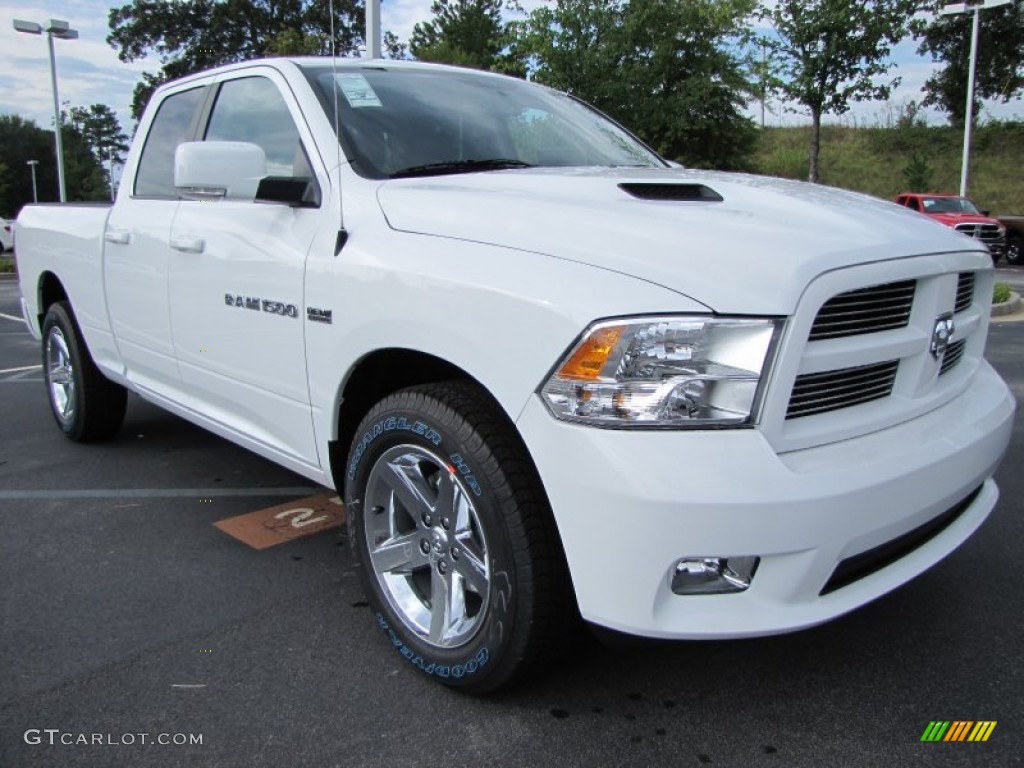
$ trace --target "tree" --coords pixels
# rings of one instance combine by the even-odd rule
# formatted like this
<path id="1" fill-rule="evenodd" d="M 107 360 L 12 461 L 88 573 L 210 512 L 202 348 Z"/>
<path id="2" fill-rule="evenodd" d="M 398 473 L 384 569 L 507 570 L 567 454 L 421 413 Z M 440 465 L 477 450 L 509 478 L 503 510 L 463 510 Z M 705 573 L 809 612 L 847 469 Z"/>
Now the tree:
<path id="1" fill-rule="evenodd" d="M 133 95 L 132 116 L 139 119 L 154 89 L 163 82 L 215 66 L 284 52 L 326 54 L 330 52 L 331 27 L 328 3 L 321 0 L 134 0 L 130 4 L 111 9 L 109 16 L 110 34 L 106 41 L 119 50 L 119 58 L 127 63 L 154 53 L 163 64 L 159 73 L 145 73 Z M 355 54 L 362 39 L 364 8 L 360 0 L 335 0 L 335 42 L 337 55 Z"/>
<path id="2" fill-rule="evenodd" d="M 892 47 L 908 34 L 908 22 L 917 0 L 779 0 L 773 6 L 762 5 L 759 16 L 773 27 L 774 33 L 759 37 L 758 42 L 770 51 L 777 66 L 773 87 L 786 99 L 808 110 L 813 121 L 808 156 L 808 180 L 818 182 L 821 119 L 824 114 L 843 114 L 849 110 L 851 101 L 887 99 L 900 78 L 881 84 L 877 78 L 885 76 L 892 66 L 889 60 Z"/>
<path id="3" fill-rule="evenodd" d="M 902 171 L 907 191 L 924 193 L 930 191 L 932 184 L 933 170 L 925 155 L 915 152 Z"/>
<path id="4" fill-rule="evenodd" d="M 502 54 L 509 40 L 501 17 L 503 0 L 434 0 L 431 7 L 432 20 L 415 24 L 409 42 L 409 49 L 412 56 L 418 60 L 462 66 L 485 70 L 507 71 L 510 63 Z"/>
<path id="5" fill-rule="evenodd" d="M 54 139 L 52 131 L 42 129 L 34 122 L 15 115 L 0 115 L 0 163 L 10 170 L 5 176 L 7 182 L 0 190 L 0 217 L 13 218 L 23 205 L 33 201 L 31 170 L 26 165 L 27 160 L 38 160 L 36 169 L 39 198 L 40 202 L 55 201 L 59 198 L 54 150 Z M 104 200 L 109 199 L 106 176 L 102 167 L 92 155 L 86 142 L 74 126 L 65 125 L 62 134 L 65 164 L 65 181 L 69 201 Z"/>
<path id="6" fill-rule="evenodd" d="M 537 8 L 517 29 L 517 52 L 529 61 L 535 80 L 584 99 L 636 132 L 638 136 L 666 156 L 692 166 L 736 169 L 745 167 L 756 140 L 754 124 L 741 114 L 747 84 L 734 51 L 745 19 L 753 9 L 753 0 L 591 0 L 558 0 L 551 6 Z"/>
<path id="7" fill-rule="evenodd" d="M 124 132 L 114 112 L 106 104 L 94 104 L 89 107 L 73 106 L 62 116 L 63 120 L 74 128 L 88 145 L 94 157 L 102 164 L 110 158 L 120 164 L 129 148 L 128 137 Z"/>
<path id="8" fill-rule="evenodd" d="M 920 41 L 918 54 L 931 56 L 932 60 L 942 64 L 941 68 L 926 81 L 924 105 L 937 107 L 948 114 L 952 123 L 962 125 L 965 119 L 972 13 L 940 17 L 936 12 L 946 2 L 933 2 L 930 10 L 936 15 L 915 22 L 914 30 Z M 975 90 L 975 116 L 980 112 L 979 98 L 997 99 L 1006 102 L 1024 95 L 1024 4 L 1018 3 L 985 10 L 980 13 L 979 40 Z"/>

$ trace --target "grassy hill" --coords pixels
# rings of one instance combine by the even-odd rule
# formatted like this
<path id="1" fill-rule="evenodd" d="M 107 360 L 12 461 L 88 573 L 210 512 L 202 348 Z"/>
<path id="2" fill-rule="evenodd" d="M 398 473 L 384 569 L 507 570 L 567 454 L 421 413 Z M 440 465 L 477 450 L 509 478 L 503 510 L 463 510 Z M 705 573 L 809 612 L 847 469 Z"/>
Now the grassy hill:
<path id="1" fill-rule="evenodd" d="M 825 184 L 859 191 L 889 199 L 904 191 L 922 191 L 957 194 L 959 187 L 963 134 L 962 129 L 943 126 L 912 126 L 887 128 L 868 128 L 827 125 L 822 128 L 820 163 L 820 181 Z M 980 126 L 973 133 L 969 195 L 979 207 L 997 214 L 1024 214 L 1024 122 L 1005 122 Z M 806 180 L 810 127 L 767 127 L 762 130 L 760 145 L 754 156 L 755 167 L 758 173 Z M 915 155 L 925 160 L 931 172 L 931 189 L 909 190 L 903 171 Z"/>

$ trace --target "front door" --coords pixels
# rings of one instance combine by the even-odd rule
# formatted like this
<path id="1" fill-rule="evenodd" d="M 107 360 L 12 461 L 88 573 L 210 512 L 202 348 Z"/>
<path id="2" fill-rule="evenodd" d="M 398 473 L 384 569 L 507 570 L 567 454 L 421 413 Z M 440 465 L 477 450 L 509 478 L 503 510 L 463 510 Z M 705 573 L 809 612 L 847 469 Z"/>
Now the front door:
<path id="1" fill-rule="evenodd" d="M 319 464 L 313 430 L 305 360 L 303 292 L 306 253 L 323 218 L 316 204 L 316 174 L 311 170 L 303 142 L 310 146 L 310 138 L 299 130 L 298 112 L 280 75 L 268 69 L 221 81 L 205 131 L 205 141 L 249 141 L 265 149 L 269 177 L 311 178 L 309 207 L 226 199 L 182 200 L 170 232 L 170 271 L 171 319 L 175 350 L 183 381 L 202 413 L 228 428 L 251 438 L 281 457 L 317 468 Z"/>

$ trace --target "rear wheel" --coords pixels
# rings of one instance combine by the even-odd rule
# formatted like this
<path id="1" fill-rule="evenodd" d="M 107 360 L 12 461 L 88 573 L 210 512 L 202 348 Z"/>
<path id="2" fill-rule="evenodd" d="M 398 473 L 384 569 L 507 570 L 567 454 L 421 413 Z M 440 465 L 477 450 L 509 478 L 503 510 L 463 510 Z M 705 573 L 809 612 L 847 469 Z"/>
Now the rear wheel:
<path id="1" fill-rule="evenodd" d="M 58 425 L 69 439 L 81 442 L 97 441 L 111 437 L 121 428 L 126 408 L 126 392 L 124 388 L 105 378 L 93 361 L 68 303 L 61 301 L 51 305 L 46 315 L 43 326 L 43 372 L 52 412 Z"/>
<path id="2" fill-rule="evenodd" d="M 1008 264 L 1015 265 L 1024 264 L 1024 237 L 1016 233 L 1011 233 L 1008 237 L 1005 257 Z"/>
<path id="3" fill-rule="evenodd" d="M 375 406 L 360 425 L 349 456 L 345 497 L 352 544 L 376 621 L 396 651 L 416 668 L 447 685 L 477 692 L 490 691 L 516 680 L 560 653 L 576 613 L 559 539 L 540 483 L 505 415 L 474 384 L 457 382 L 412 388 L 393 394 Z"/>

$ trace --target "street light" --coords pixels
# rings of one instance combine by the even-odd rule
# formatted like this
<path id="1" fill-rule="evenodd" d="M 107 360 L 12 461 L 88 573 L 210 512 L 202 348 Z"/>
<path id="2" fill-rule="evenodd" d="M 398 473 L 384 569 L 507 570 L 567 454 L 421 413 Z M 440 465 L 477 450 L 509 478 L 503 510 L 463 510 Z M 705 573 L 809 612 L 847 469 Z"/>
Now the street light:
<path id="1" fill-rule="evenodd" d="M 34 203 L 38 203 L 38 199 L 36 179 L 36 167 L 38 164 L 38 160 L 30 160 L 25 162 L 30 167 L 31 171 L 33 194 Z"/>
<path id="2" fill-rule="evenodd" d="M 939 11 L 940 15 L 954 15 L 964 13 L 973 13 L 972 33 L 970 50 L 963 150 L 960 187 L 960 196 L 967 196 L 971 136 L 973 117 L 975 78 L 980 19 L 980 11 L 987 9 L 1009 4 L 1015 0 L 965 0 L 965 2 L 953 3 L 945 6 Z"/>
<path id="3" fill-rule="evenodd" d="M 66 192 L 61 134 L 61 126 L 54 47 L 53 42 L 54 37 L 61 39 L 69 40 L 78 39 L 78 31 L 71 29 L 67 21 L 51 19 L 48 28 L 33 22 L 15 19 L 13 23 L 15 31 L 38 35 L 45 31 L 47 35 L 49 51 L 54 108 L 54 127 L 57 165 L 60 202 L 66 202 Z"/>

